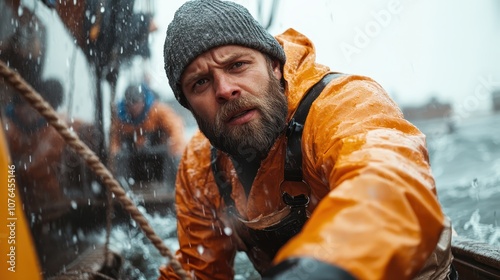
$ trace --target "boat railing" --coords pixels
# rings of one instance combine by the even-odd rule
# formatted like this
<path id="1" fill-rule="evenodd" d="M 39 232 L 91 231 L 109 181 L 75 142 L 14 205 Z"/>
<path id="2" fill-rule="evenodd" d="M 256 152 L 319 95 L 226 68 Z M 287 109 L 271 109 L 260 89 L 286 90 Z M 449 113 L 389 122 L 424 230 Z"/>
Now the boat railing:
<path id="1" fill-rule="evenodd" d="M 455 236 L 452 241 L 452 250 L 454 258 L 453 263 L 459 274 L 459 279 L 500 279 L 500 246 L 488 244 L 488 243 L 477 241 L 463 237 Z"/>

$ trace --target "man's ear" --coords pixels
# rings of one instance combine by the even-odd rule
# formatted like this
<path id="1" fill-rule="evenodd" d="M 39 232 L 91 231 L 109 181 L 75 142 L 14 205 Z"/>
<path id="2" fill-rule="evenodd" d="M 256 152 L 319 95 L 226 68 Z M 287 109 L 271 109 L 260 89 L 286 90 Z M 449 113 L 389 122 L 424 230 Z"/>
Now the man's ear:
<path id="1" fill-rule="evenodd" d="M 272 65 L 272 71 L 277 80 L 281 80 L 282 76 L 281 64 L 279 60 L 278 59 L 274 59 L 272 62 L 271 67 Z"/>

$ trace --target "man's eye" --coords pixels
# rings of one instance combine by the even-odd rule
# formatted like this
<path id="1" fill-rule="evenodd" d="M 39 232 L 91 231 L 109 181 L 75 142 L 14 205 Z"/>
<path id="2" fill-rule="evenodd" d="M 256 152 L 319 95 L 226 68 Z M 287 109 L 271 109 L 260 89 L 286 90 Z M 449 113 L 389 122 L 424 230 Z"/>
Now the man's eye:
<path id="1" fill-rule="evenodd" d="M 204 85 L 207 81 L 206 79 L 199 79 L 201 80 L 197 80 L 194 84 L 194 87 L 200 86 Z"/>
<path id="2" fill-rule="evenodd" d="M 192 92 L 195 93 L 199 93 L 205 89 L 209 81 L 208 79 L 204 78 L 203 78 L 195 81 L 192 85 Z"/>
<path id="3" fill-rule="evenodd" d="M 242 62 L 237 62 L 233 64 L 232 67 L 233 68 L 240 68 L 241 67 L 246 63 Z"/>

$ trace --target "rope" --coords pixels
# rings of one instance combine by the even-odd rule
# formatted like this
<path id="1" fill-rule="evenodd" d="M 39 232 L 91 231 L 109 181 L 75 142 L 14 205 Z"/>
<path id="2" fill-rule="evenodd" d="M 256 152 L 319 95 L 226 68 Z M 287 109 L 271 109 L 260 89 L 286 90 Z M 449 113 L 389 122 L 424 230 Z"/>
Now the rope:
<path id="1" fill-rule="evenodd" d="M 191 279 L 188 275 L 182 268 L 180 264 L 163 242 L 161 238 L 156 235 L 146 219 L 133 202 L 126 194 L 109 170 L 103 165 L 99 158 L 86 144 L 81 141 L 76 133 L 69 130 L 67 125 L 58 117 L 54 109 L 15 71 L 11 70 L 4 62 L 0 60 L 0 75 L 4 77 L 7 83 L 17 90 L 56 130 L 72 149 L 85 160 L 88 165 L 95 173 L 101 177 L 104 184 L 109 190 L 113 192 L 124 208 L 139 225 L 145 235 L 159 251 L 162 256 L 169 258 L 169 264 L 181 279 Z"/>

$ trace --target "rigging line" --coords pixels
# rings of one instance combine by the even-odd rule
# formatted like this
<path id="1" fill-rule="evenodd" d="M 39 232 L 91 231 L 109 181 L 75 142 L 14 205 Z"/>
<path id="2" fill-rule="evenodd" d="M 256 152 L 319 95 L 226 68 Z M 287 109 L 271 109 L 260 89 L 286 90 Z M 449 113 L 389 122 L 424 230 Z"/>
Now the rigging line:
<path id="1" fill-rule="evenodd" d="M 112 263 L 113 259 L 113 256 L 109 249 L 111 236 L 112 224 L 112 216 L 114 212 L 113 205 L 113 200 L 111 191 L 108 188 L 106 191 L 107 202 L 106 215 L 106 232 L 104 248 L 104 259 L 105 265 L 106 267 L 110 267 Z"/>
<path id="2" fill-rule="evenodd" d="M 259 20 L 262 26 L 267 30 L 269 30 L 272 25 L 273 25 L 277 10 L 279 6 L 279 0 L 273 0 L 272 3 L 271 9 L 268 16 L 267 21 L 268 22 L 263 22 L 265 21 L 263 9 L 263 2 L 265 1 L 259 0 L 257 9 Z"/>
<path id="3" fill-rule="evenodd" d="M 54 109 L 14 70 L 11 69 L 0 59 L 0 76 L 4 77 L 5 81 L 9 84 L 31 104 L 47 121 L 59 134 L 76 153 L 83 158 L 93 172 L 100 176 L 105 186 L 114 193 L 122 205 L 124 209 L 128 211 L 133 219 L 138 223 L 145 235 L 159 251 L 162 256 L 168 258 L 170 265 L 181 279 L 187 280 L 192 278 L 183 269 L 178 261 L 162 240 L 154 231 L 143 214 L 139 210 L 133 201 L 127 195 L 118 182 L 100 160 L 98 156 L 83 142 L 75 132 L 70 130 L 64 121 L 60 119 Z"/>
<path id="4" fill-rule="evenodd" d="M 73 103 L 74 97 L 73 99 L 74 94 L 75 84 L 75 78 L 76 58 L 77 50 L 76 41 L 75 39 L 75 43 L 71 57 L 71 63 L 72 67 L 70 69 L 69 77 L 68 104 L 68 116 L 71 121 L 72 121 L 73 117 L 72 112 L 73 114 Z"/>

